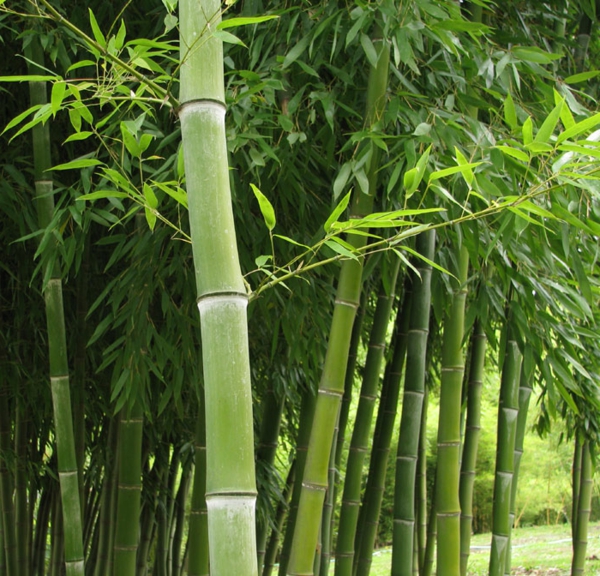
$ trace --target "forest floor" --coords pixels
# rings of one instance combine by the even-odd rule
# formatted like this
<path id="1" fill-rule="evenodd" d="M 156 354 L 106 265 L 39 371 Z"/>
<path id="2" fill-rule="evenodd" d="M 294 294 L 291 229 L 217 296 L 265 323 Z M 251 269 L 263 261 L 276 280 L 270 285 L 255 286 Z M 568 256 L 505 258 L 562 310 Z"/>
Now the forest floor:
<path id="1" fill-rule="evenodd" d="M 513 546 L 512 574 L 522 576 L 565 576 L 570 574 L 571 562 L 571 537 L 569 523 L 560 525 L 540 526 L 515 529 L 512 536 Z M 472 537 L 469 576 L 483 576 L 488 574 L 491 534 L 479 534 Z M 600 576 L 600 523 L 594 523 L 589 526 L 588 543 L 584 576 Z M 391 548 L 382 548 L 375 552 L 370 576 L 390 576 Z M 333 564 L 329 573 L 333 575 Z"/>

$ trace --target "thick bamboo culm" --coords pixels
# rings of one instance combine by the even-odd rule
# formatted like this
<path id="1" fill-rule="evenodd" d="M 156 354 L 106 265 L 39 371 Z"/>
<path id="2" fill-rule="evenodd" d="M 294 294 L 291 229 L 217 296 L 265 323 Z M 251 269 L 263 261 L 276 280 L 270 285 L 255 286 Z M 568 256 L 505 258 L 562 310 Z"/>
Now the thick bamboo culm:
<path id="1" fill-rule="evenodd" d="M 210 564 L 211 576 L 257 576 L 257 562 L 255 526 L 256 483 L 255 478 L 251 381 L 248 345 L 247 310 L 248 299 L 240 268 L 231 200 L 225 126 L 225 104 L 222 41 L 211 32 L 221 19 L 221 2 L 214 0 L 184 1 L 179 4 L 181 65 L 180 117 L 188 198 L 190 227 L 202 337 L 202 353 L 205 393 L 207 477 L 206 484 Z"/>

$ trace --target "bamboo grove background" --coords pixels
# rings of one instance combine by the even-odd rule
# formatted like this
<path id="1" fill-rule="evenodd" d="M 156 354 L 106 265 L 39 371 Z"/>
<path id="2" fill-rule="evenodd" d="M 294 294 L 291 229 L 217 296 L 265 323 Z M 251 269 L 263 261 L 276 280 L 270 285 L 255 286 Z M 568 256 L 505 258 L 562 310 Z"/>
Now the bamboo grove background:
<path id="1" fill-rule="evenodd" d="M 152 1 L 132 2 L 0 1 L 2 161 L 0 167 L 0 573 L 7 576 L 76 575 L 326 575 L 335 557 L 335 576 L 369 574 L 385 486 L 394 488 L 392 575 L 467 573 L 484 372 L 500 379 L 490 574 L 510 574 L 510 538 L 524 434 L 533 424 L 541 434 L 561 419 L 573 451 L 573 575 L 584 571 L 593 472 L 598 442 L 598 327 L 599 148 L 597 3 L 590 1 L 509 2 L 430 0 L 358 2 Z M 430 396 L 440 399 L 434 472 L 427 469 L 427 417 Z M 539 402 L 538 419 L 526 419 L 533 390 Z"/>

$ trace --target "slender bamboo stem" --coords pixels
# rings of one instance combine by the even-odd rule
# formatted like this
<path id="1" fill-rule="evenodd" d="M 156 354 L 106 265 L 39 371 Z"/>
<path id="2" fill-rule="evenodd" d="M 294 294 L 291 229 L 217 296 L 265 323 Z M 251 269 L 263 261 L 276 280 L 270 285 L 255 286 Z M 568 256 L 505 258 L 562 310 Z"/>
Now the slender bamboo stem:
<path id="1" fill-rule="evenodd" d="M 198 414 L 196 422 L 195 459 L 194 479 L 189 526 L 188 542 L 193 543 L 187 547 L 189 551 L 188 564 L 188 576 L 208 576 L 209 569 L 208 530 L 206 498 L 206 435 L 205 430 L 204 397 L 203 391 L 200 387 L 198 395 L 199 401 Z"/>
<path id="2" fill-rule="evenodd" d="M 84 576 L 83 537 L 78 470 L 73 429 L 65 323 L 62 290 L 61 272 L 58 259 L 56 240 L 51 240 L 45 250 L 44 284 L 43 289 L 45 301 L 48 336 L 50 385 L 52 394 L 59 479 L 61 488 L 63 513 L 68 521 L 64 521 L 64 547 L 67 576 Z M 49 123 L 36 125 L 32 130 L 33 140 L 36 204 L 40 229 L 47 229 L 51 224 L 54 214 L 53 182 L 48 171 L 51 167 Z M 45 82 L 29 82 L 31 105 L 43 105 L 48 102 Z M 43 53 L 38 39 L 34 37 L 29 46 L 32 73 L 37 72 L 37 65 L 43 66 Z"/>
<path id="3" fill-rule="evenodd" d="M 511 336 L 510 326 L 502 372 L 500 400 L 498 411 L 498 420 L 497 445 L 492 528 L 493 532 L 489 572 L 491 576 L 503 576 L 511 528 L 510 519 L 510 505 L 514 466 L 514 455 L 518 413 L 519 407 L 519 380 L 522 358 L 517 342 Z"/>
<path id="4" fill-rule="evenodd" d="M 466 295 L 466 285 L 469 257 L 464 244 L 457 252 L 458 267 L 457 272 L 458 287 L 453 297 L 449 314 L 444 323 L 444 332 L 442 350 L 442 369 L 438 434 L 437 444 L 438 448 L 436 475 L 437 555 L 437 576 L 458 576 L 460 572 L 460 510 L 459 493 L 461 432 L 460 427 L 461 405 L 464 364 L 462 345 L 464 330 L 464 314 Z"/>
<path id="5" fill-rule="evenodd" d="M 393 351 L 391 361 L 387 363 L 382 388 L 382 396 L 377 418 L 376 429 L 365 494 L 361 508 L 354 548 L 359 551 L 355 558 L 355 572 L 357 576 L 368 576 L 370 569 L 378 530 L 380 512 L 384 494 L 388 460 L 398 405 L 400 387 L 406 354 L 412 296 L 412 276 L 406 274 L 402 305 L 396 317 L 392 347 Z"/>
<path id="6" fill-rule="evenodd" d="M 418 237 L 417 251 L 426 258 L 415 263 L 419 274 L 413 278 L 413 292 L 407 350 L 406 371 L 399 436 L 396 460 L 392 565 L 392 576 L 412 576 L 414 555 L 415 515 L 415 486 L 422 412 L 425 390 L 425 380 L 431 301 L 431 281 L 432 267 L 427 261 L 433 261 L 435 246 L 435 232 L 427 231 Z"/>
<path id="7" fill-rule="evenodd" d="M 509 523 L 511 530 L 514 524 L 516 500 L 520 466 L 524 448 L 524 441 L 526 432 L 528 411 L 532 389 L 532 384 L 529 375 L 526 374 L 524 361 L 522 362 L 519 383 L 519 409 L 517 421 L 514 454 L 514 463 L 513 478 L 511 488 L 511 498 Z M 505 564 L 505 575 L 510 575 L 511 571 L 511 554 L 510 537 L 508 546 Z"/>
<path id="8" fill-rule="evenodd" d="M 362 278 L 362 259 L 343 261 L 338 285 L 324 368 L 319 388 L 306 465 L 304 471 L 300 501 L 287 574 L 293 576 L 312 574 L 315 554 L 327 483 L 327 473 L 331 447 L 343 392 L 352 329 L 360 298 Z M 368 87 L 366 125 L 370 126 L 381 119 L 385 107 L 389 61 L 389 43 L 377 37 L 374 42 L 378 55 L 377 67 L 371 67 Z M 351 216 L 364 216 L 371 212 L 376 188 L 378 147 L 373 147 L 369 179 L 369 194 L 359 192 L 354 198 L 351 210 Z M 348 240 L 356 249 L 366 245 L 366 238 L 362 236 L 352 236 Z"/>
<path id="9" fill-rule="evenodd" d="M 400 259 L 393 253 L 390 259 L 389 276 L 386 281 L 382 279 L 369 341 L 368 350 L 363 379 L 347 464 L 337 540 L 335 576 L 352 576 L 355 550 L 354 545 L 358 520 L 365 455 L 369 449 L 374 407 L 380 380 L 381 367 L 392 306 L 395 296 L 395 287 L 399 270 Z M 385 285 L 389 286 L 389 293 L 385 289 Z"/>
<path id="10" fill-rule="evenodd" d="M 290 555 L 300 496 L 302 489 L 302 479 L 308 451 L 308 444 L 310 437 L 316 404 L 316 397 L 312 391 L 307 389 L 303 394 L 300 412 L 300 423 L 296 443 L 296 456 L 295 460 L 296 466 L 295 478 L 291 498 L 284 540 L 280 557 L 279 576 L 285 576 Z"/>
<path id="11" fill-rule="evenodd" d="M 480 423 L 481 411 L 481 396 L 485 363 L 485 354 L 487 341 L 484 329 L 478 318 L 474 325 L 471 340 L 471 348 L 467 398 L 467 416 L 459 492 L 461 512 L 461 576 L 466 576 L 470 549 L 473 515 L 473 493 L 477 455 L 481 427 Z"/>
<path id="12" fill-rule="evenodd" d="M 572 576 L 578 576 L 584 573 L 587 546 L 588 532 L 588 526 L 591 509 L 591 504 L 593 488 L 593 465 L 590 452 L 590 445 L 589 440 L 585 440 L 582 444 L 582 464 L 580 482 L 579 494 L 578 515 L 575 539 L 573 541 L 573 555 L 571 572 Z"/>

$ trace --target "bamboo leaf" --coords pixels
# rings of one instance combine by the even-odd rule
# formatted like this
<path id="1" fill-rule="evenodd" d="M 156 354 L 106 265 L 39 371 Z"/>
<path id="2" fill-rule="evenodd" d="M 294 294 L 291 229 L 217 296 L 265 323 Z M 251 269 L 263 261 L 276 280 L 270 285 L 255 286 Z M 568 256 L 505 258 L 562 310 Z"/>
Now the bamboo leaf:
<path id="1" fill-rule="evenodd" d="M 290 66 L 294 61 L 298 59 L 301 54 L 305 51 L 309 44 L 310 40 L 310 36 L 304 36 L 288 53 L 285 57 L 282 66 L 283 70 L 284 69 Z"/>
<path id="2" fill-rule="evenodd" d="M 536 47 L 516 47 L 511 50 L 512 54 L 516 59 L 528 62 L 542 64 L 548 64 L 555 60 L 562 58 L 562 54 L 551 53 Z"/>
<path id="3" fill-rule="evenodd" d="M 337 199 L 343 190 L 348 180 L 351 173 L 352 168 L 350 163 L 345 163 L 341 168 L 333 184 L 334 200 L 338 200 Z"/>
<path id="4" fill-rule="evenodd" d="M 63 80 L 57 76 L 31 75 L 17 75 L 15 76 L 0 76 L 0 82 L 49 82 L 59 80 Z"/>
<path id="5" fill-rule="evenodd" d="M 373 68 L 377 68 L 378 56 L 377 51 L 373 43 L 369 37 L 365 34 L 361 33 L 360 37 L 360 41 L 366 56 L 370 63 Z"/>
<path id="6" fill-rule="evenodd" d="M 557 139 L 558 143 L 568 139 L 572 138 L 597 126 L 600 122 L 600 113 L 597 113 L 592 116 L 583 120 L 571 127 L 567 129 L 559 135 Z"/>
<path id="7" fill-rule="evenodd" d="M 324 229 L 326 233 L 329 233 L 331 229 L 333 223 L 338 221 L 340 216 L 346 209 L 349 203 L 351 192 L 348 192 L 341 200 L 330 215 L 326 221 L 324 225 Z"/>
<path id="8" fill-rule="evenodd" d="M 222 30 L 227 28 L 231 28 L 249 25 L 257 24 L 278 18 L 280 16 L 274 15 L 265 15 L 267 16 L 247 17 L 241 17 L 231 18 L 221 21 L 217 26 L 217 30 Z"/>
<path id="9" fill-rule="evenodd" d="M 352 245 L 345 243 L 340 239 L 336 237 L 334 237 L 325 241 L 325 245 L 326 245 L 335 252 L 347 258 L 350 258 L 356 260 L 358 259 L 356 255 L 351 251 Z"/>
<path id="10" fill-rule="evenodd" d="M 563 81 L 568 84 L 574 84 L 587 81 L 588 80 L 594 78 L 600 74 L 600 70 L 595 70 L 591 71 L 588 71 L 572 75 L 567 77 Z"/>
<path id="11" fill-rule="evenodd" d="M 514 130 L 518 127 L 518 122 L 516 110 L 514 102 L 512 97 L 509 92 L 504 103 L 504 114 L 505 120 L 507 124 L 510 128 Z"/>
<path id="12" fill-rule="evenodd" d="M 533 141 L 533 125 L 531 117 L 528 117 L 524 123 L 522 127 L 523 144 L 526 145 Z"/>
<path id="13" fill-rule="evenodd" d="M 66 89 L 66 82 L 61 81 L 53 83 L 51 94 L 51 109 L 54 117 L 60 108 L 65 95 Z"/>
<path id="14" fill-rule="evenodd" d="M 158 207 L 158 200 L 152 188 L 148 183 L 144 183 L 143 188 L 143 193 L 147 203 L 150 208 L 155 209 Z"/>
<path id="15" fill-rule="evenodd" d="M 239 38 L 233 34 L 225 30 L 216 30 L 213 34 L 214 37 L 220 39 L 222 42 L 239 45 L 247 47 L 245 43 Z"/>
<path id="16" fill-rule="evenodd" d="M 457 279 L 455 275 L 434 261 L 426 257 L 419 252 L 407 246 L 404 245 L 399 247 L 399 249 L 407 252 L 422 260 L 432 267 L 446 275 L 450 276 Z"/>
<path id="17" fill-rule="evenodd" d="M 94 37 L 98 43 L 104 48 L 106 48 L 106 40 L 99 27 L 97 21 L 91 8 L 89 8 L 89 17 L 92 30 Z"/>
<path id="18" fill-rule="evenodd" d="M 34 112 L 38 111 L 43 105 L 39 104 L 31 107 L 14 118 L 8 123 L 2 132 L 3 133 L 10 129 L 19 124 L 28 116 Z"/>
<path id="19" fill-rule="evenodd" d="M 144 207 L 145 215 L 148 225 L 151 231 L 154 231 L 157 219 L 155 212 L 151 209 L 147 207 Z"/>
<path id="20" fill-rule="evenodd" d="M 250 185 L 257 200 L 266 225 L 269 231 L 273 230 L 276 224 L 276 220 L 274 208 L 268 199 L 255 185 L 251 183 Z"/>
<path id="21" fill-rule="evenodd" d="M 560 118 L 563 105 L 565 100 L 561 100 L 550 113 L 544 121 L 535 137 L 534 141 L 540 143 L 548 143 Z"/>
<path id="22" fill-rule="evenodd" d="M 77 197 L 76 200 L 79 201 L 91 201 L 100 199 L 113 198 L 125 198 L 129 196 L 126 193 L 113 190 L 100 190 L 95 192 Z"/>
<path id="23" fill-rule="evenodd" d="M 71 135 L 67 138 L 64 140 L 63 144 L 68 142 L 75 141 L 81 141 L 86 139 L 93 135 L 93 132 L 89 131 L 83 131 Z"/>
<path id="24" fill-rule="evenodd" d="M 81 158 L 72 161 L 54 166 L 49 170 L 57 171 L 86 168 L 101 165 L 104 163 L 94 158 Z"/>

